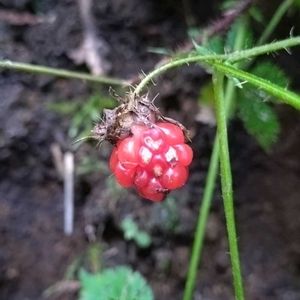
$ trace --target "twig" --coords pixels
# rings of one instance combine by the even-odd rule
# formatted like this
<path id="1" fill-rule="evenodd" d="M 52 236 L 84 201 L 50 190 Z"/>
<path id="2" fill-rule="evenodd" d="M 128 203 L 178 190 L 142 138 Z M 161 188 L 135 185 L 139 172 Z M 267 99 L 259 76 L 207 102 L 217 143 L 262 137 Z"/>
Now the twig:
<path id="1" fill-rule="evenodd" d="M 86 63 L 90 70 L 92 74 L 97 75 L 101 75 L 107 73 L 111 66 L 105 58 L 109 51 L 109 47 L 106 41 L 102 37 L 97 36 L 95 24 L 92 12 L 92 0 L 78 0 L 78 4 L 83 27 L 83 41 L 80 47 L 70 53 L 70 57 L 73 59 L 76 64 Z"/>
<path id="2" fill-rule="evenodd" d="M 64 233 L 67 235 L 71 235 L 73 231 L 74 209 L 74 157 L 73 153 L 69 152 L 67 152 L 64 156 Z"/>
<path id="3" fill-rule="evenodd" d="M 39 16 L 35 15 L 25 12 L 19 12 L 14 10 L 0 9 L 0 21 L 5 22 L 11 25 L 19 26 L 30 25 L 36 25 L 41 23 L 52 22 L 53 22 L 55 17 L 53 16 Z"/>
<path id="4" fill-rule="evenodd" d="M 78 281 L 72 280 L 66 280 L 59 282 L 50 287 L 46 290 L 43 293 L 43 298 L 45 298 L 47 299 L 51 297 L 56 297 L 60 296 L 64 294 L 68 294 L 76 292 L 80 289 L 80 284 Z"/>
<path id="5" fill-rule="evenodd" d="M 51 143 L 50 150 L 52 155 L 55 168 L 61 179 L 65 178 L 64 177 L 64 165 L 63 156 L 61 148 L 58 143 L 53 143 L 52 145 Z"/>
<path id="6" fill-rule="evenodd" d="M 196 38 L 195 41 L 200 44 L 201 44 L 207 39 L 219 33 L 221 33 L 227 31 L 232 24 L 233 24 L 235 20 L 247 11 L 255 1 L 256 0 L 245 0 L 243 1 L 237 2 L 237 4 L 235 7 L 224 12 L 222 16 L 217 20 L 213 22 L 211 26 L 209 26 L 206 30 L 205 29 L 203 34 Z M 192 45 L 189 42 L 189 48 L 185 50 L 190 50 Z"/>

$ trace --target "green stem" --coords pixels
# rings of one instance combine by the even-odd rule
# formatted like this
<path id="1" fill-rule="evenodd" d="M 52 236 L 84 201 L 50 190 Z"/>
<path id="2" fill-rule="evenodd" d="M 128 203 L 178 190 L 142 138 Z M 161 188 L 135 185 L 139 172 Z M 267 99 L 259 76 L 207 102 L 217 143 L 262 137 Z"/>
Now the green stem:
<path id="1" fill-rule="evenodd" d="M 291 5 L 293 4 L 294 0 L 286 0 L 282 2 L 273 15 L 271 20 L 270 21 L 267 26 L 257 43 L 257 45 L 261 45 L 267 41 L 272 34 L 274 30 L 277 26 L 282 18 L 285 14 Z"/>
<path id="2" fill-rule="evenodd" d="M 213 54 L 211 55 L 199 55 L 190 57 L 186 57 L 182 59 L 176 59 L 167 63 L 164 65 L 158 67 L 151 72 L 145 77 L 141 81 L 137 86 L 134 91 L 134 95 L 139 95 L 149 82 L 151 81 L 157 76 L 165 72 L 170 69 L 178 67 L 186 64 L 187 65 L 190 63 L 195 63 L 200 61 L 204 61 L 214 59 L 223 55 L 219 55 Z"/>
<path id="3" fill-rule="evenodd" d="M 231 66 L 223 63 L 215 62 L 209 62 L 213 67 L 220 72 L 224 73 L 228 76 L 240 79 L 245 81 L 255 86 L 260 89 L 265 91 L 276 98 L 280 99 L 282 102 L 287 104 L 299 110 L 300 110 L 300 96 L 288 90 L 259 77 Z"/>
<path id="4" fill-rule="evenodd" d="M 206 183 L 204 189 L 204 193 L 199 212 L 197 224 L 189 267 L 184 293 L 184 300 L 191 300 L 193 295 L 197 273 L 203 247 L 206 225 L 210 209 L 217 176 L 219 157 L 219 149 L 218 136 L 216 136 L 214 143 L 208 171 Z M 285 0 L 279 7 L 268 25 L 264 31 L 257 45 L 263 44 L 269 37 L 276 27 L 286 11 L 293 1 L 294 0 Z M 225 92 L 225 103 L 227 111 L 227 117 L 232 108 L 236 89 L 234 82 L 232 80 L 228 80 Z M 245 23 L 239 24 L 234 50 L 240 50 L 243 46 L 246 28 Z"/>
<path id="5" fill-rule="evenodd" d="M 225 61 L 233 63 L 243 60 L 249 59 L 253 57 L 276 51 L 283 49 L 300 45 L 300 36 L 299 36 L 264 45 L 241 51 L 236 51 L 230 54 L 225 54 L 219 55 L 215 54 L 209 55 L 200 55 L 190 56 L 180 59 L 176 59 L 161 66 L 149 73 L 138 85 L 134 91 L 135 96 L 136 95 L 140 94 L 147 84 L 151 81 L 157 76 L 161 74 L 170 69 L 181 66 L 186 64 L 200 62 L 205 62 L 209 64 L 214 61 Z"/>
<path id="6" fill-rule="evenodd" d="M 238 248 L 236 229 L 235 222 L 233 199 L 232 179 L 229 150 L 228 145 L 228 139 L 226 119 L 226 109 L 223 94 L 223 85 L 224 75 L 217 70 L 215 70 L 213 74 L 213 80 L 215 96 L 216 118 L 220 149 L 221 184 L 224 206 L 225 215 L 228 238 L 232 269 L 235 294 L 237 300 L 244 300 L 244 295 Z"/>
<path id="7" fill-rule="evenodd" d="M 253 57 L 278 51 L 278 50 L 285 49 L 296 46 L 300 44 L 300 37 L 298 36 L 299 37 L 290 38 L 283 40 L 275 42 L 274 42 L 260 46 L 254 47 L 250 49 L 239 51 L 237 51 L 227 55 L 227 57 L 226 61 L 232 63 L 237 62 L 241 60 L 245 60 L 253 58 Z"/>
<path id="8" fill-rule="evenodd" d="M 184 293 L 183 300 L 191 300 L 193 295 L 197 274 L 198 267 L 199 265 L 203 247 L 207 221 L 214 193 L 217 176 L 219 160 L 219 149 L 218 136 L 216 135 L 211 156 L 202 200 L 199 212 L 192 250 Z M 228 80 L 226 86 L 225 95 L 226 113 L 227 117 L 233 105 L 233 102 L 235 98 L 235 87 L 233 81 Z M 246 30 L 246 24 L 245 19 L 241 19 L 235 41 L 234 50 L 238 50 L 243 47 Z"/>
<path id="9" fill-rule="evenodd" d="M 201 206 L 199 212 L 195 234 L 191 257 L 189 264 L 187 279 L 184 291 L 183 300 L 191 300 L 194 292 L 197 273 L 203 247 L 203 243 L 205 235 L 205 231 L 208 217 L 214 192 L 218 169 L 219 159 L 219 146 L 218 141 L 216 138 L 214 144 L 207 175 L 204 192 L 202 201 Z"/>
<path id="10" fill-rule="evenodd" d="M 24 63 L 13 62 L 9 60 L 0 60 L 0 69 L 6 69 L 19 71 L 32 73 L 39 74 L 54 76 L 66 78 L 70 78 L 84 80 L 98 83 L 109 84 L 114 85 L 129 86 L 129 82 L 121 79 L 112 78 L 104 76 L 99 76 L 91 75 L 86 73 L 70 71 L 64 69 L 60 69 L 43 66 Z"/>

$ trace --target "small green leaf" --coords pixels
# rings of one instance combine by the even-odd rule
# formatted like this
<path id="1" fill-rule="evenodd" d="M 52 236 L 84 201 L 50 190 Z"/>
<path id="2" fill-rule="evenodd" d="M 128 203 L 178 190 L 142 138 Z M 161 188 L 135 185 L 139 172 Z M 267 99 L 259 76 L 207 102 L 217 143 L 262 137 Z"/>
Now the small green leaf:
<path id="1" fill-rule="evenodd" d="M 101 278 L 101 274 L 91 274 L 82 269 L 79 273 L 79 277 L 81 285 L 80 298 L 78 299 L 83 300 L 92 300 L 101 299 L 101 289 L 99 292 L 99 287 L 102 280 Z"/>
<path id="2" fill-rule="evenodd" d="M 223 39 L 219 36 L 215 36 L 217 37 L 210 38 L 205 44 L 201 45 L 198 45 L 194 40 L 193 43 L 197 53 L 201 55 L 221 54 L 225 53 L 224 52 L 224 43 Z"/>
<path id="3" fill-rule="evenodd" d="M 265 18 L 261 10 L 256 6 L 252 6 L 249 11 L 251 17 L 257 22 L 263 24 L 265 22 Z"/>
<path id="4" fill-rule="evenodd" d="M 226 52 L 230 52 L 234 51 L 237 35 L 238 30 L 241 25 L 241 21 L 238 19 L 230 28 L 226 36 L 225 45 L 225 50 Z M 244 34 L 242 49 L 247 49 L 252 47 L 254 43 L 253 36 L 253 34 L 249 27 L 250 26 L 245 27 L 247 28 Z"/>
<path id="5" fill-rule="evenodd" d="M 200 34 L 204 33 L 203 32 L 203 29 L 201 29 L 198 27 L 190 27 L 187 29 L 187 33 L 190 39 L 192 39 L 192 40 L 200 36 Z"/>
<path id="6" fill-rule="evenodd" d="M 264 150 L 269 150 L 272 145 L 277 141 L 280 130 L 280 124 L 277 116 L 272 107 L 255 96 L 256 95 L 247 89 L 243 89 L 240 95 L 238 103 L 239 109 L 239 116 L 243 122 L 245 127 L 249 134 L 255 137 L 257 141 Z"/>
<path id="7" fill-rule="evenodd" d="M 79 102 L 69 101 L 65 101 L 57 103 L 49 103 L 48 108 L 58 113 L 70 116 L 72 116 L 68 132 L 69 135 L 72 139 L 77 138 L 77 139 L 84 136 L 88 136 L 95 122 L 98 121 L 103 109 L 105 108 L 109 109 L 115 107 L 115 100 L 100 94 L 93 94 L 86 100 Z"/>
<path id="8" fill-rule="evenodd" d="M 259 77 L 261 77 L 269 81 L 282 87 L 286 87 L 289 83 L 289 79 L 285 73 L 283 72 L 279 66 L 275 64 L 270 61 L 261 61 L 256 64 L 254 68 L 251 69 L 251 73 Z"/>
<path id="9" fill-rule="evenodd" d="M 148 233 L 138 228 L 138 226 L 136 222 L 130 217 L 126 217 L 121 223 L 121 227 L 124 233 L 124 238 L 127 240 L 133 240 L 139 247 L 144 248 L 149 247 L 151 243 L 151 238 Z"/>
<path id="10" fill-rule="evenodd" d="M 215 37 L 209 39 L 207 43 L 204 44 L 205 47 L 212 53 L 219 54 L 223 54 L 224 52 L 224 42 L 223 38 L 219 36 L 215 36 Z"/>
<path id="11" fill-rule="evenodd" d="M 235 6 L 237 1 L 235 0 L 224 0 L 226 1 L 222 1 L 220 5 L 220 9 L 223 11 L 225 11 L 231 9 Z"/>
<path id="12" fill-rule="evenodd" d="M 84 270 L 80 270 L 79 277 L 81 283 L 80 300 L 122 300 L 153 300 L 153 294 L 151 289 L 143 277 L 137 272 L 133 272 L 130 268 L 121 266 L 121 267 L 114 268 L 105 270 L 101 273 L 91 274 Z"/>
<path id="13" fill-rule="evenodd" d="M 151 244 L 151 237 L 145 232 L 139 232 L 137 236 L 136 235 L 136 239 L 137 245 L 141 248 L 146 248 L 150 246 Z"/>
<path id="14" fill-rule="evenodd" d="M 73 114 L 78 108 L 79 104 L 79 103 L 67 101 L 61 101 L 63 102 L 51 103 L 47 104 L 47 107 L 48 109 L 60 114 L 67 115 Z"/>
<path id="15" fill-rule="evenodd" d="M 161 47 L 147 47 L 147 51 L 150 53 L 158 54 L 160 55 L 171 56 L 172 54 L 172 52 L 168 49 Z"/>

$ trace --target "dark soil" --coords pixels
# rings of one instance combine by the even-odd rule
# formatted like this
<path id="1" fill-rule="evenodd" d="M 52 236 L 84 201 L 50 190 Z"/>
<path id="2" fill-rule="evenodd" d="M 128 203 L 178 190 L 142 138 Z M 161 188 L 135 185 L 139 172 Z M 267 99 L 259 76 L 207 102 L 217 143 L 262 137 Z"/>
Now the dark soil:
<path id="1" fill-rule="evenodd" d="M 76 151 L 75 156 L 77 163 L 84 156 L 96 157 L 101 163 L 101 172 L 77 176 L 76 183 L 75 230 L 71 238 L 63 235 L 63 189 L 61 180 L 54 164 L 51 148 L 55 143 L 65 150 L 71 147 L 72 141 L 68 136 L 69 118 L 55 113 L 47 108 L 47 104 L 64 100 L 85 100 L 96 88 L 84 82 L 2 71 L 0 83 L 0 300 L 41 300 L 43 292 L 52 285 L 62 280 L 68 267 L 88 249 L 92 231 L 103 250 L 103 262 L 105 266 L 129 264 L 148 278 L 158 300 L 181 299 L 199 203 L 201 199 L 215 129 L 194 120 L 198 110 L 197 97 L 200 86 L 207 78 L 203 70 L 192 66 L 167 73 L 153 90 L 153 94 L 159 91 L 160 96 L 157 102 L 166 115 L 178 119 L 192 130 L 195 155 L 188 184 L 182 189 L 173 193 L 167 203 L 153 204 L 139 199 L 134 192 L 116 189 L 106 167 L 110 149 L 107 144 L 96 150 L 95 144 L 85 144 Z M 235 121 L 230 125 L 231 151 L 235 182 L 237 224 L 247 299 L 256 300 L 300 300 L 300 138 L 300 114 L 282 106 L 279 110 L 283 126 L 279 142 L 269 154 L 264 153 L 246 133 L 239 122 Z M 208 24 L 217 13 L 217 1 L 171 1 L 106 0 L 95 1 L 94 10 L 98 35 L 104 38 L 111 49 L 106 58 L 111 65 L 110 76 L 129 79 L 134 78 L 142 71 L 149 72 L 161 57 L 146 50 L 150 47 L 161 47 L 175 49 L 186 41 L 187 21 L 196 25 Z M 83 34 L 76 1 L 1 0 L 0 8 L 49 16 L 52 21 L 34 25 L 16 26 L 0 20 L 0 58 L 83 71 L 88 71 L 86 65 L 76 66 L 70 57 L 71 51 L 79 47 Z M 232 299 L 232 282 L 221 197 L 217 192 L 209 220 L 205 246 L 198 279 L 195 299 L 220 300 Z M 150 249 L 142 250 L 132 243 L 124 241 L 120 227 L 121 220 L 126 216 L 132 216 L 140 226 L 151 234 L 153 240 Z M 299 63 L 288 56 L 281 56 L 279 62 L 294 76 L 299 74 Z M 286 35 L 294 20 L 287 19 L 279 34 Z M 67 293 L 62 299 L 75 299 Z M 183 2 L 191 6 L 183 10 Z"/>

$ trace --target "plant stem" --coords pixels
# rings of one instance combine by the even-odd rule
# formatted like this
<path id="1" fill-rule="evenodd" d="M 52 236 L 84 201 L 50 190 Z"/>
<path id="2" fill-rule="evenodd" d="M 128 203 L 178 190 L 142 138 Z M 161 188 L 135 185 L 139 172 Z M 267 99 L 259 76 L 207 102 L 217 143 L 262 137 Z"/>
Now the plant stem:
<path id="1" fill-rule="evenodd" d="M 246 50 L 240 51 L 236 51 L 230 54 L 225 54 L 219 55 L 215 54 L 211 55 L 199 55 L 191 56 L 180 59 L 176 59 L 166 64 L 159 67 L 148 74 L 137 86 L 134 91 L 134 95 L 139 95 L 148 83 L 154 79 L 157 76 L 161 74 L 170 69 L 181 66 L 186 64 L 193 63 L 205 62 L 209 64 L 215 61 L 225 61 L 233 63 L 256 56 L 262 55 L 268 53 L 295 46 L 300 45 L 300 37 L 296 37 L 287 39 L 256 47 Z"/>
<path id="2" fill-rule="evenodd" d="M 260 38 L 257 43 L 257 45 L 261 45 L 267 41 L 275 29 L 286 12 L 292 4 L 293 4 L 294 0 L 286 0 L 282 2 L 273 15 L 272 18 L 268 24 Z"/>
<path id="3" fill-rule="evenodd" d="M 219 150 L 218 135 L 216 135 L 214 142 L 207 175 L 203 196 L 199 212 L 197 223 L 191 255 L 186 283 L 184 293 L 183 300 L 191 300 L 193 295 L 199 265 L 203 247 L 206 227 L 208 217 L 214 193 L 217 176 L 219 160 Z M 226 85 L 225 96 L 226 113 L 227 117 L 232 108 L 235 97 L 235 86 L 232 80 L 228 80 Z M 243 47 L 246 30 L 246 23 L 245 18 L 242 18 L 239 25 L 234 46 L 234 50 L 238 50 Z"/>
<path id="4" fill-rule="evenodd" d="M 221 184 L 224 206 L 225 215 L 228 238 L 234 285 L 236 300 L 244 300 L 244 295 L 238 248 L 236 229 L 235 222 L 233 199 L 232 179 L 229 150 L 228 145 L 228 140 L 226 120 L 226 111 L 223 94 L 223 87 L 224 75 L 217 70 L 215 70 L 213 74 L 213 80 L 215 96 L 216 118 L 220 149 Z"/>
<path id="5" fill-rule="evenodd" d="M 193 295 L 198 268 L 202 252 L 206 225 L 215 187 L 215 183 L 217 176 L 219 157 L 219 149 L 218 136 L 216 135 L 213 146 L 212 154 L 210 160 L 206 182 L 204 189 L 204 193 L 199 212 L 190 262 L 189 266 L 187 279 L 185 287 L 183 300 L 191 300 Z M 292 4 L 293 0 L 287 0 L 281 4 L 275 13 L 272 19 L 262 34 L 257 45 L 260 45 L 266 41 L 272 33 L 288 8 Z M 235 92 L 236 88 L 234 83 L 232 80 L 228 80 L 224 95 L 226 108 L 227 119 L 230 110 L 231 111 L 235 97 Z M 244 40 L 246 27 L 244 22 L 239 25 L 234 48 L 235 52 L 242 48 Z"/>
<path id="6" fill-rule="evenodd" d="M 300 44 L 300 37 L 295 37 L 284 40 L 242 51 L 237 51 L 230 54 L 218 55 L 215 54 L 211 55 L 198 55 L 174 60 L 158 68 L 147 75 L 139 84 L 133 94 L 138 95 L 143 89 L 153 78 L 169 69 L 177 67 L 185 64 L 199 62 L 206 62 L 218 60 L 223 61 L 235 62 L 243 59 L 247 59 L 256 56 L 286 48 L 295 46 Z M 94 82 L 114 85 L 129 86 L 130 82 L 120 79 L 112 78 L 104 76 L 96 76 L 84 73 L 71 71 L 43 66 L 24 63 L 20 63 L 7 60 L 0 60 L 0 69 L 7 69 L 32 73 L 48 75 L 68 78 L 79 79 Z"/>
<path id="7" fill-rule="evenodd" d="M 211 157 L 207 175 L 206 180 L 201 206 L 199 212 L 192 250 L 192 251 L 184 293 L 183 300 L 191 300 L 193 295 L 197 274 L 198 267 L 200 262 L 201 255 L 203 247 L 203 243 L 205 235 L 205 231 L 214 191 L 218 169 L 219 159 L 219 144 L 217 139 L 215 139 L 214 145 Z"/>
<path id="8" fill-rule="evenodd" d="M 76 72 L 63 69 L 54 68 L 43 66 L 24 63 L 20 63 L 7 60 L 0 60 L 0 69 L 6 69 L 19 71 L 31 73 L 47 75 L 73 79 L 77 79 L 89 81 L 98 83 L 109 84 L 114 85 L 129 86 L 129 82 L 121 79 L 112 78 L 104 76 L 97 76 L 85 73 L 80 72 Z"/>
<path id="9" fill-rule="evenodd" d="M 226 55 L 226 61 L 230 63 L 239 62 L 237 61 L 249 59 L 263 54 L 267 54 L 271 52 L 275 52 L 282 49 L 285 49 L 296 46 L 300 44 L 300 36 L 297 37 L 291 38 L 290 38 L 275 42 L 274 42 L 260 46 L 257 46 L 250 49 L 239 51 L 234 52 L 230 54 Z"/>
<path id="10" fill-rule="evenodd" d="M 288 104 L 296 109 L 300 110 L 300 96 L 279 86 L 259 77 L 231 66 L 223 63 L 215 62 L 209 62 L 213 67 L 220 72 L 224 73 L 228 76 L 240 79 L 245 81 L 255 86 L 260 89 L 265 91 L 271 95 L 281 100 L 281 102 Z"/>
<path id="11" fill-rule="evenodd" d="M 223 56 L 224 55 L 219 55 L 213 54 L 211 55 L 199 55 L 190 57 L 186 57 L 182 59 L 175 59 L 155 69 L 151 72 L 145 77 L 140 82 L 135 89 L 134 92 L 135 95 L 139 95 L 149 82 L 151 81 L 157 76 L 165 72 L 170 69 L 178 67 L 186 64 L 187 65 L 190 63 L 192 63 L 214 59 L 217 57 Z"/>

